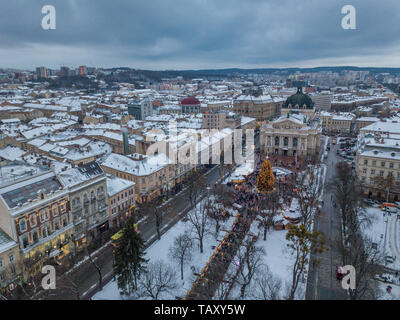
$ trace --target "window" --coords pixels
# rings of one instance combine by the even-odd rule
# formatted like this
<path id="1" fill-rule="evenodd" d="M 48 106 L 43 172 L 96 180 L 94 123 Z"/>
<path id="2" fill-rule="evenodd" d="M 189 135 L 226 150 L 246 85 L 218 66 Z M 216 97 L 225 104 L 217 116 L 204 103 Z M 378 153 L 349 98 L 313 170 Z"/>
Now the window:
<path id="1" fill-rule="evenodd" d="M 367 173 L 367 169 L 363 169 L 363 174 L 366 174 Z"/>
<path id="2" fill-rule="evenodd" d="M 59 215 L 59 211 L 57 205 L 54 205 L 52 209 L 53 218 L 54 217 L 55 217 Z"/>
<path id="3" fill-rule="evenodd" d="M 373 160 L 372 163 L 373 166 L 376 166 L 376 160 Z"/>
<path id="4" fill-rule="evenodd" d="M 364 165 L 368 165 L 368 160 L 364 160 Z"/>
<path id="5" fill-rule="evenodd" d="M 39 239 L 38 240 L 38 235 L 37 231 L 33 231 L 32 235 L 33 243 L 37 243 Z"/>
<path id="6" fill-rule="evenodd" d="M 298 139 L 296 138 L 294 138 L 293 141 L 293 147 L 297 147 L 298 143 Z"/>
<path id="7" fill-rule="evenodd" d="M 3 266 L 3 261 L 1 258 L 0 260 L 0 270 L 4 265 Z"/>
<path id="8" fill-rule="evenodd" d="M 55 230 L 59 230 L 60 228 L 59 222 L 57 218 L 54 222 L 54 228 Z"/>
<path id="9" fill-rule="evenodd" d="M 394 163 L 390 163 L 389 167 L 392 169 L 394 168 Z"/>
<path id="10" fill-rule="evenodd" d="M 31 214 L 30 217 L 30 224 L 31 228 L 35 227 L 37 225 L 37 221 L 36 214 Z"/>
<path id="11" fill-rule="evenodd" d="M 279 146 L 279 137 L 275 137 L 275 145 L 278 146 Z"/>
<path id="12" fill-rule="evenodd" d="M 375 174 L 375 170 L 373 168 L 371 171 L 371 175 L 374 175 Z"/>
<path id="13" fill-rule="evenodd" d="M 66 226 L 68 224 L 67 217 L 65 214 L 62 218 L 63 224 L 63 226 Z"/>
<path id="14" fill-rule="evenodd" d="M 384 171 L 380 171 L 380 176 L 383 177 L 384 175 Z"/>
<path id="15" fill-rule="evenodd" d="M 49 216 L 48 209 L 44 209 L 39 212 L 40 222 L 42 223 L 49 220 Z"/>
<path id="16" fill-rule="evenodd" d="M 288 141 L 289 141 L 288 137 L 284 137 L 284 146 L 288 146 Z"/>
<path id="17" fill-rule="evenodd" d="M 26 248 L 29 244 L 29 242 L 27 234 L 25 234 L 22 239 L 23 243 L 23 248 Z"/>
<path id="18" fill-rule="evenodd" d="M 9 254 L 9 262 L 12 263 L 14 262 L 14 256 L 11 252 L 11 254 Z"/>
<path id="19" fill-rule="evenodd" d="M 19 222 L 19 228 L 21 233 L 25 232 L 27 229 L 26 221 L 25 219 L 21 219 Z"/>
<path id="20" fill-rule="evenodd" d="M 49 235 L 49 231 L 47 225 L 44 225 L 41 230 L 42 236 L 44 238 L 48 236 Z"/>
<path id="21" fill-rule="evenodd" d="M 381 167 L 385 167 L 385 162 L 381 162 Z"/>

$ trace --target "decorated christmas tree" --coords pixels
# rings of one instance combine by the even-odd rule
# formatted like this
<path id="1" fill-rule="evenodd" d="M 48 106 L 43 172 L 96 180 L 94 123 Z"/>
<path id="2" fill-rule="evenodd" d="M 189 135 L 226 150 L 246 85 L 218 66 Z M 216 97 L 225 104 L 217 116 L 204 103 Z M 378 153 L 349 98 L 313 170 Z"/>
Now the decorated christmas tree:
<path id="1" fill-rule="evenodd" d="M 274 191 L 275 179 L 269 160 L 267 158 L 262 165 L 262 167 L 259 174 L 257 178 L 257 188 L 260 193 L 269 193 L 273 191 Z"/>

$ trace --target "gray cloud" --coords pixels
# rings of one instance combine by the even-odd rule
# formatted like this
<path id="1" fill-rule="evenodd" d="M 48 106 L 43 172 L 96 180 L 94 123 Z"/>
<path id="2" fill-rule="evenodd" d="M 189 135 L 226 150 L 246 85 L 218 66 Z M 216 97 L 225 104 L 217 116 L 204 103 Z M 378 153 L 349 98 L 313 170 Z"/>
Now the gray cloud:
<path id="1" fill-rule="evenodd" d="M 156 69 L 178 68 L 249 67 L 336 64 L 347 64 L 379 66 L 389 65 L 400 66 L 396 51 L 400 45 L 400 2 L 396 0 L 386 0 L 383 4 L 376 0 L 323 0 L 295 1 L 291 0 L 133 0 L 13 0 L 0 3 L 1 15 L 0 23 L 0 59 L 2 67 L 23 67 L 32 68 L 38 65 L 57 67 L 61 65 L 125 66 Z M 357 10 L 357 30 L 342 30 L 341 25 L 341 7 L 347 4 L 353 4 Z M 41 27 L 41 7 L 48 4 L 54 5 L 57 13 L 57 30 L 44 31 Z"/>

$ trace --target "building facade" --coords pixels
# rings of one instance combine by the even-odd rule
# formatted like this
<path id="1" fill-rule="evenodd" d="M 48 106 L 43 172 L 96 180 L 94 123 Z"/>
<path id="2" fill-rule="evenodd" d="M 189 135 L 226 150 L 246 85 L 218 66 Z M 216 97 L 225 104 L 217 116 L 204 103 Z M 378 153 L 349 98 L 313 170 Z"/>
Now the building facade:
<path id="1" fill-rule="evenodd" d="M 153 114 L 153 105 L 150 99 L 148 98 L 143 98 L 145 99 L 140 99 L 133 101 L 131 101 L 128 105 L 128 114 L 132 116 L 137 120 L 144 120 L 148 116 L 152 116 Z"/>
<path id="2" fill-rule="evenodd" d="M 115 176 L 108 176 L 107 179 L 108 206 L 108 213 L 110 224 L 110 228 L 118 228 L 122 227 L 123 223 L 129 215 L 133 212 L 135 203 L 135 183 L 131 181 L 119 178 Z"/>
<path id="3" fill-rule="evenodd" d="M 320 139 L 321 129 L 318 127 L 311 127 L 303 120 L 304 116 L 300 115 L 288 114 L 268 124 L 262 125 L 260 131 L 260 145 L 261 151 L 265 154 L 273 154 L 285 156 L 294 156 L 303 157 L 312 156 L 318 154 L 320 149 Z"/>
<path id="4" fill-rule="evenodd" d="M 10 185 L 6 185 L 0 188 L 0 226 L 11 239 L 17 242 L 21 251 L 24 269 L 24 278 L 37 274 L 40 271 L 42 266 L 50 261 L 60 260 L 70 252 L 71 248 L 71 238 L 73 226 L 69 204 L 68 192 L 64 188 L 54 172 L 49 171 L 21 180 Z"/>
<path id="5" fill-rule="evenodd" d="M 108 212 L 107 188 L 106 181 L 106 175 L 100 166 L 95 162 L 91 162 L 65 171 L 59 174 L 60 181 L 68 192 L 70 203 L 70 210 L 73 223 L 73 230 L 72 235 L 74 254 L 82 249 L 91 241 L 96 238 L 109 229 Z"/>

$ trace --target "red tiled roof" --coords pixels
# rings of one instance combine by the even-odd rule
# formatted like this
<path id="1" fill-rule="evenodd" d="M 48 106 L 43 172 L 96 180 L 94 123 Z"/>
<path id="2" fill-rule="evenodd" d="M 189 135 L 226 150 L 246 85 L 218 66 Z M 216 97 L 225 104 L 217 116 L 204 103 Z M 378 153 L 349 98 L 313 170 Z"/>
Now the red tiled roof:
<path id="1" fill-rule="evenodd" d="M 189 97 L 184 99 L 180 102 L 181 104 L 182 105 L 200 105 L 200 101 L 194 97 Z"/>

